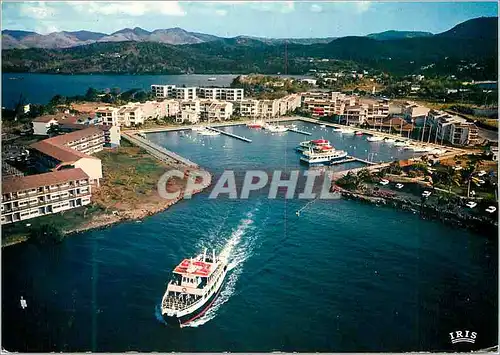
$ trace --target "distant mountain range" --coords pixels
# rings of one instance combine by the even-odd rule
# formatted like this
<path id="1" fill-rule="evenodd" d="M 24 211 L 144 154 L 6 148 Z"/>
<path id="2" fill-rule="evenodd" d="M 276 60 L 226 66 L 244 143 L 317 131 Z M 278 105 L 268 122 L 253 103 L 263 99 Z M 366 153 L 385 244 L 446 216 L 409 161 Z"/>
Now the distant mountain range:
<path id="1" fill-rule="evenodd" d="M 33 32 L 16 30 L 2 30 L 2 49 L 50 48 L 67 48 L 103 42 L 125 42 L 129 41 L 140 42 L 154 42 L 174 45 L 195 44 L 219 40 L 224 38 L 207 34 L 186 31 L 180 28 L 158 29 L 151 32 L 138 27 L 123 29 L 110 34 L 88 31 L 56 32 L 44 35 Z M 285 43 L 302 44 L 306 45 L 328 43 L 338 38 L 337 37 L 315 38 L 269 38 L 246 36 L 239 36 L 235 38 L 257 40 L 267 44 L 273 45 Z M 384 32 L 370 34 L 365 37 L 381 41 L 433 36 L 431 32 L 409 31 L 397 31 L 392 30 Z M 484 33 L 481 27 L 475 26 L 474 32 L 469 32 L 467 21 L 440 35 L 451 34 L 450 30 L 456 35 L 476 37 Z M 486 21 L 496 21 L 496 18 L 485 18 Z M 488 27 L 486 23 L 483 27 Z"/>
<path id="2" fill-rule="evenodd" d="M 4 72 L 83 73 L 181 74 L 186 73 L 258 73 L 275 74 L 285 69 L 283 41 L 287 41 L 287 73 L 292 74 L 304 74 L 314 70 L 372 69 L 398 74 L 420 73 L 423 67 L 428 67 L 437 74 L 468 76 L 477 80 L 497 78 L 498 34 L 498 17 L 473 19 L 460 24 L 445 32 L 433 35 L 426 32 L 391 31 L 360 37 L 355 36 L 323 39 L 267 39 L 244 36 L 225 38 L 184 31 L 178 28 L 149 32 L 139 28 L 121 30 L 110 35 L 84 31 L 60 33 L 39 37 L 38 45 L 42 42 L 57 48 L 3 49 L 2 54 L 2 68 Z M 26 48 L 37 41 L 37 34 L 20 31 L 4 31 L 2 35 L 13 43 L 23 42 Z M 473 72 L 463 71 L 464 63 L 476 63 Z M 4 39 L 3 45 L 10 43 Z"/>

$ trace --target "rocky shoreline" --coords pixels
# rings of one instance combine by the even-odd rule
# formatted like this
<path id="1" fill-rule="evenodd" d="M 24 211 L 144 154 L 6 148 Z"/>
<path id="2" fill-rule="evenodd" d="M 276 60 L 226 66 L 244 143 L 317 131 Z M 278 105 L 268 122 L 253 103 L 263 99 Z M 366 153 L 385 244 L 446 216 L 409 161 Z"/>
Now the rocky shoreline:
<path id="1" fill-rule="evenodd" d="M 166 210 L 183 199 L 183 190 L 176 199 L 166 200 L 158 197 L 155 202 L 146 202 L 142 204 L 137 208 L 126 211 L 115 211 L 111 214 L 100 214 L 96 216 L 91 220 L 75 228 L 63 231 L 64 237 L 92 230 L 100 230 L 111 227 L 120 223 L 134 221 L 140 221 L 147 217 L 157 214 Z M 208 171 L 201 169 L 200 170 L 209 177 L 208 181 L 202 180 L 205 182 L 203 188 L 193 191 L 191 195 L 198 194 L 210 186 L 212 176 Z M 2 248 L 18 244 L 28 240 L 27 236 L 22 237 L 18 237 L 14 240 L 2 242 Z"/>
<path id="2" fill-rule="evenodd" d="M 367 203 L 394 208 L 405 211 L 411 212 L 415 214 L 419 214 L 422 219 L 437 220 L 445 224 L 467 229 L 480 234 L 490 237 L 496 237 L 498 232 L 498 222 L 491 218 L 474 216 L 460 211 L 458 208 L 441 208 L 437 206 L 418 202 L 405 198 L 397 196 L 379 196 L 351 191 L 335 187 L 336 190 L 340 192 L 345 199 L 354 200 Z"/>

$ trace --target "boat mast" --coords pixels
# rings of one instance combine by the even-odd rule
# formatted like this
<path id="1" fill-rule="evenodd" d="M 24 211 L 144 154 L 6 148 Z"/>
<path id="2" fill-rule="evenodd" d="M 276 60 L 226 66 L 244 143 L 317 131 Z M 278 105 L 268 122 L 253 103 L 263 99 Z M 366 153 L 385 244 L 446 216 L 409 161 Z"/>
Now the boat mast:
<path id="1" fill-rule="evenodd" d="M 207 261 L 206 260 L 207 248 L 205 248 L 204 251 L 203 258 L 203 262 Z"/>
<path id="2" fill-rule="evenodd" d="M 211 262 L 215 263 L 215 256 L 216 258 L 215 253 L 215 249 L 213 249 L 213 261 Z"/>

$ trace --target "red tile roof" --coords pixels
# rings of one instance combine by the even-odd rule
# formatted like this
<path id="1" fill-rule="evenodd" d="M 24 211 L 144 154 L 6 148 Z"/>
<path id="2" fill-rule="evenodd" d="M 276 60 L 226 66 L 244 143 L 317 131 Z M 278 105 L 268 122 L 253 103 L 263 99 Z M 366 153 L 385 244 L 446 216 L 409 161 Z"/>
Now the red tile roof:
<path id="1" fill-rule="evenodd" d="M 44 141 L 54 145 L 64 145 L 72 141 L 76 141 L 81 139 L 87 137 L 91 136 L 95 134 L 102 134 L 102 130 L 92 125 L 91 127 L 62 135 L 57 136 L 44 140 Z"/>
<path id="2" fill-rule="evenodd" d="M 33 120 L 33 122 L 40 122 L 47 123 L 51 121 L 51 120 L 55 120 L 59 123 L 76 123 L 79 119 L 86 120 L 88 120 L 87 119 L 89 115 L 80 115 L 76 116 L 71 114 L 57 113 L 58 114 L 50 115 L 46 115 L 38 117 Z"/>
<path id="3" fill-rule="evenodd" d="M 52 144 L 46 140 L 32 144 L 30 147 L 46 155 L 54 158 L 61 162 L 70 163 L 75 162 L 82 158 L 98 159 L 91 156 L 77 151 L 68 147 Z"/>
<path id="4" fill-rule="evenodd" d="M 21 191 L 50 185 L 59 184 L 66 182 L 83 179 L 89 179 L 89 177 L 81 168 L 75 168 L 73 169 L 69 169 L 46 173 L 19 177 L 12 177 L 4 178 L 2 182 L 2 193 L 7 193 Z"/>

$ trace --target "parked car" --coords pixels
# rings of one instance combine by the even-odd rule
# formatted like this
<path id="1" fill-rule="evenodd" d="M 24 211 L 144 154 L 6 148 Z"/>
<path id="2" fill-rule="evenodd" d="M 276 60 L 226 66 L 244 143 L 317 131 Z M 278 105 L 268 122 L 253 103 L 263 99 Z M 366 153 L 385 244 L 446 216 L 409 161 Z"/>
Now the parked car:
<path id="1" fill-rule="evenodd" d="M 404 187 L 404 185 L 400 183 L 399 183 L 395 185 L 396 187 L 396 188 L 400 189 Z"/>
<path id="2" fill-rule="evenodd" d="M 472 208 L 476 207 L 477 205 L 477 203 L 473 201 L 469 201 L 466 205 L 467 207 Z"/>
<path id="3" fill-rule="evenodd" d="M 425 191 L 422 193 L 422 197 L 428 197 L 433 193 L 429 191 Z"/>
<path id="4" fill-rule="evenodd" d="M 485 211 L 489 213 L 494 213 L 496 211 L 496 207 L 494 206 L 489 206 Z"/>
<path id="5" fill-rule="evenodd" d="M 384 185 L 384 186 L 389 184 L 390 182 L 390 181 L 386 179 L 382 179 L 379 183 L 382 185 Z"/>
<path id="6" fill-rule="evenodd" d="M 479 171 L 477 175 L 480 177 L 486 175 L 486 171 L 482 170 L 483 171 Z"/>

